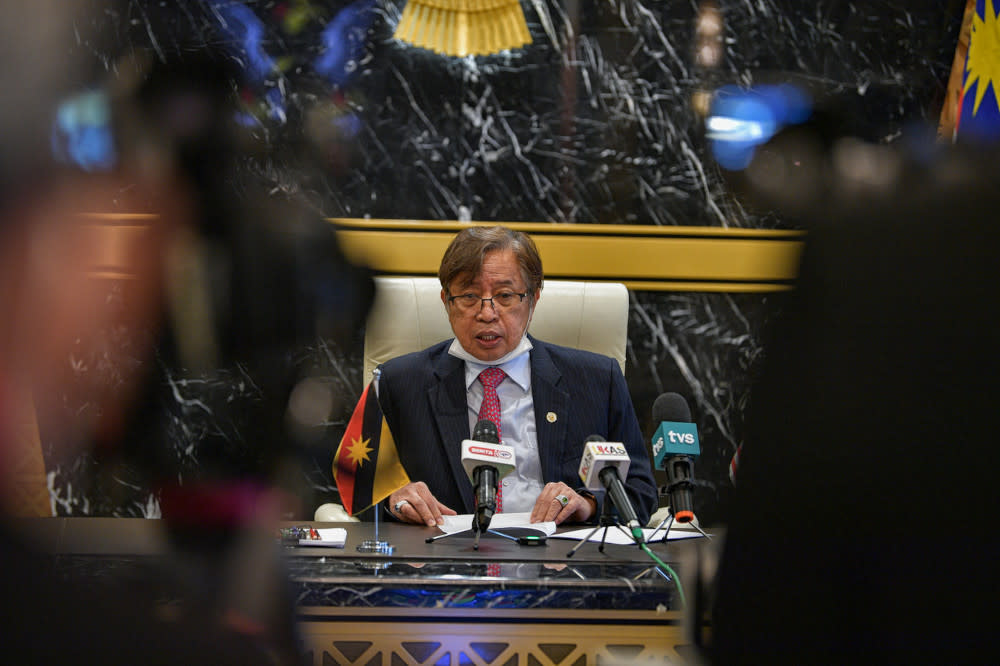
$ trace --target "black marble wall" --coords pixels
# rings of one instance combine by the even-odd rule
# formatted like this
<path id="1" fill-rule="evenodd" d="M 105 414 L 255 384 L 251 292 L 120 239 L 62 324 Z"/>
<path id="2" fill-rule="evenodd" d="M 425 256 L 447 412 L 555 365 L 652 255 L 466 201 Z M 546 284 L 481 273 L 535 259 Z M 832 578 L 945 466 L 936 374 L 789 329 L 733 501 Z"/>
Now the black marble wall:
<path id="1" fill-rule="evenodd" d="M 210 46 L 223 51 L 243 70 L 238 85 L 245 125 L 257 148 L 234 179 L 262 179 L 270 193 L 302 195 L 326 217 L 568 222 L 773 228 L 798 227 L 798 220 L 751 203 L 737 187 L 740 178 L 722 171 L 710 158 L 694 98 L 721 85 L 797 82 L 836 120 L 836 131 L 883 143 L 898 142 L 936 124 L 961 21 L 962 2 L 725 1 L 713 3 L 630 0 L 522 1 L 534 43 L 520 50 L 482 57 L 449 58 L 401 44 L 390 37 L 404 5 L 401 0 L 358 0 L 354 3 L 209 0 L 173 3 L 134 0 L 115 4 L 95 2 L 92 17 L 76 26 L 77 43 L 67 44 L 66 57 L 92 62 L 92 77 L 80 89 L 127 77 L 136 69 L 123 57 L 143 52 L 161 58 Z M 650 293 L 632 294 L 627 376 L 641 424 L 650 435 L 652 400 L 666 390 L 687 396 L 702 437 L 698 510 L 706 523 L 724 519 L 730 458 L 743 437 L 743 416 L 755 366 L 767 352 L 762 343 L 767 322 L 780 311 L 776 294 Z M 328 420 L 296 449 L 297 470 L 287 475 L 303 497 L 303 512 L 334 496 L 329 462 L 360 386 L 360 336 L 337 342 L 322 340 L 287 354 L 286 362 L 330 389 L 335 406 Z M 238 457 L 245 414 L 266 397 L 244 367 L 229 367 L 209 375 L 169 375 L 175 405 L 166 421 L 174 436 L 174 456 L 194 468 L 207 432 L 224 436 Z M 54 509 L 64 515 L 157 515 L 157 498 L 144 486 L 144 475 L 122 460 L 99 463 L 93 455 L 61 460 L 49 438 L 45 441 Z M 723 19 L 719 63 L 695 65 L 696 18 L 713 4 Z M 102 343 L 88 349 L 91 372 L 115 366 L 104 333 Z"/>

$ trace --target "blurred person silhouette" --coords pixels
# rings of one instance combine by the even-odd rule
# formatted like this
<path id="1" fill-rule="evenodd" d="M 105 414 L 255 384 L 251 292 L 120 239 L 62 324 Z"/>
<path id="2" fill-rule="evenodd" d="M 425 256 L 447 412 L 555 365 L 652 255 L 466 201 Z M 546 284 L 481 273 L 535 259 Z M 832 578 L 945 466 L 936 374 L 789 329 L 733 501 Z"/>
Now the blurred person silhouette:
<path id="1" fill-rule="evenodd" d="M 343 259 L 331 228 L 316 212 L 296 202 L 275 200 L 235 177 L 242 148 L 229 130 L 228 76 L 224 61 L 193 53 L 140 67 L 116 97 L 117 137 L 122 166 L 116 173 L 84 178 L 56 171 L 45 161 L 49 112 L 74 81 L 59 59 L 39 57 L 70 39 L 79 4 L 42 2 L 4 5 L 4 52 L 35 59 L 11 58 L 25 67 L 3 78 L 3 91 L 20 112 L 15 121 L 5 109 L 0 183 L 0 297 L 6 322 L 0 332 L 0 453 L 6 462 L 15 433 L 8 412 L 15 397 L 29 392 L 58 447 L 97 445 L 104 455 L 138 460 L 145 476 L 159 489 L 164 522 L 172 538 L 166 568 L 148 576 L 106 576 L 100 583 L 60 571 L 21 534 L 6 510 L 0 523 L 5 653 L 26 664 L 73 660 L 85 663 L 295 663 L 299 658 L 290 598 L 271 529 L 281 513 L 281 494 L 274 491 L 284 461 L 295 455 L 295 441 L 284 428 L 290 392 L 304 376 L 287 362 L 298 345 L 321 335 L 338 341 L 357 330 L 373 294 L 370 275 Z M 237 364 L 251 371 L 265 399 L 253 407 L 246 452 L 209 441 L 194 467 L 179 461 L 163 409 L 170 409 L 171 378 L 185 372 L 208 373 Z M 79 433 L 61 418 L 58 403 L 65 399 L 73 349 L 87 331 L 113 325 L 135 329 L 133 359 L 113 388 L 92 399 L 101 406 L 95 423 Z M 80 212 L 101 210 L 127 188 L 156 215 L 129 247 L 129 305 L 114 322 L 107 320 L 107 286 L 88 278 L 107 250 Z M 21 34 L 19 16 L 37 19 Z"/>
<path id="2" fill-rule="evenodd" d="M 179 189 L 188 195 L 191 223 L 175 235 L 166 255 L 165 321 L 157 341 L 159 375 L 146 385 L 147 394 L 130 417 L 126 441 L 155 477 L 167 506 L 173 501 L 174 479 L 186 475 L 184 497 L 202 480 L 208 493 L 231 481 L 249 495 L 276 480 L 285 465 L 300 452 L 287 420 L 290 396 L 312 370 L 296 362 L 303 349 L 323 339 L 344 345 L 362 326 L 374 293 L 370 271 L 352 265 L 342 254 L 332 225 L 300 198 L 265 183 L 245 166 L 257 146 L 234 120 L 234 85 L 240 74 L 227 56 L 203 52 L 153 64 L 125 99 L 120 132 L 138 169 L 157 162 L 147 156 L 169 154 Z M 191 440 L 175 427 L 181 420 L 217 408 L 210 400 L 222 393 L 223 414 L 211 414 Z M 177 390 L 183 379 L 199 380 L 217 389 L 214 394 Z M 195 446 L 197 463 L 181 452 L 190 443 Z M 233 386 L 244 380 L 253 386 L 242 394 Z M 285 508 L 288 518 L 299 518 L 300 507 Z M 152 201 L 151 206 L 160 210 L 171 202 Z"/>
<path id="3" fill-rule="evenodd" d="M 292 403 L 295 397 L 320 403 L 297 411 L 330 414 L 336 397 L 308 388 L 315 381 L 313 365 L 296 361 L 320 339 L 343 345 L 362 327 L 375 291 L 369 270 L 352 265 L 341 252 L 333 226 L 304 201 L 278 188 L 269 190 L 244 164 L 255 144 L 235 120 L 235 91 L 239 73 L 230 57 L 205 49 L 141 66 L 133 89 L 126 80 L 119 110 L 121 144 L 136 170 L 151 169 L 148 181 L 172 183 L 190 204 L 183 214 L 190 221 L 173 234 L 165 254 L 164 322 L 156 332 L 156 363 L 142 386 L 135 408 L 126 412 L 119 449 L 138 464 L 158 493 L 163 519 L 176 550 L 175 573 L 207 613 L 225 617 L 256 633 L 264 633 L 291 658 L 297 646 L 290 595 L 283 583 L 286 577 L 274 551 L 273 528 L 278 518 L 299 519 L 304 509 L 300 494 L 305 479 L 298 466 L 310 441 L 297 438 L 302 428 L 317 424 L 297 422 Z M 159 200 L 153 191 L 151 208 L 169 211 L 173 202 Z M 191 385 L 210 387 L 204 394 L 188 389 Z"/>
<path id="4" fill-rule="evenodd" d="M 0 334 L 0 452 L 4 468 L 0 480 L 0 582 L 4 622 L 0 632 L 6 661 L 22 664 L 75 662 L 117 664 L 154 663 L 275 664 L 275 652 L 256 637 L 218 623 L 204 623 L 194 615 L 169 615 L 158 580 L 142 578 L 127 581 L 106 575 L 100 584 L 58 569 L 53 558 L 35 549 L 12 515 L 17 497 L 11 495 L 11 466 L 16 460 L 19 432 L 12 407 L 29 394 L 44 414 L 63 389 L 67 363 L 79 334 L 103 324 L 105 287 L 88 277 L 103 249 L 79 213 L 96 209 L 117 186 L 108 179 L 81 180 L 58 174 L 47 159 L 49 115 L 62 95 L 73 87 L 76 70 L 59 56 L 60 49 L 73 38 L 74 20 L 87 20 L 83 2 L 13 1 L 0 8 L 0 56 L 4 63 L 0 84 L 4 97 L 0 119 L 0 304 L 4 314 Z M 130 322 L 137 324 L 155 319 L 159 244 L 167 224 L 153 227 L 134 248 L 136 300 Z"/>
<path id="5" fill-rule="evenodd" d="M 745 447 L 741 454 L 733 510 L 716 581 L 710 657 L 713 663 L 986 663 L 996 660 L 993 616 L 998 551 L 996 472 L 999 463 L 996 378 L 1000 373 L 996 329 L 1000 308 L 995 275 L 1000 239 L 997 151 L 962 147 L 887 148 L 844 137 L 833 142 L 807 194 L 767 192 L 770 201 L 799 213 L 808 230 L 798 284 L 766 340 L 766 360 L 751 392 Z M 808 129 L 799 128 L 771 146 L 771 160 L 791 157 L 800 147 L 793 140 Z"/>

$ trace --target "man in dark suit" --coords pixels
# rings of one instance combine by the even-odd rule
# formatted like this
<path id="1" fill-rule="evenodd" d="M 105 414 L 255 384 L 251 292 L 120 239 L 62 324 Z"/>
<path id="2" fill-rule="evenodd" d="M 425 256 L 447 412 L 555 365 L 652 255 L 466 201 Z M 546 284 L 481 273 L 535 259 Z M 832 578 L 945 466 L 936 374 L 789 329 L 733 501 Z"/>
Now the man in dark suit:
<path id="1" fill-rule="evenodd" d="M 386 502 L 394 516 L 403 521 L 433 525 L 441 523 L 441 516 L 474 510 L 473 490 L 461 463 L 461 440 L 468 439 L 476 421 L 485 414 L 498 422 L 503 442 L 515 448 L 516 469 L 503 480 L 500 493 L 504 511 L 530 511 L 532 521 L 585 522 L 598 518 L 600 498 L 581 488 L 578 470 L 585 440 L 591 434 L 624 444 L 632 460 L 625 484 L 640 521 L 645 522 L 655 507 L 657 497 L 649 461 L 625 381 L 617 362 L 605 356 L 545 343 L 526 334 L 542 287 L 542 263 L 533 241 L 525 234 L 499 227 L 469 227 L 458 234 L 446 251 L 439 270 L 441 297 L 456 338 L 384 363 L 378 374 L 378 399 L 398 447 L 401 462 L 414 481 L 392 494 Z"/>

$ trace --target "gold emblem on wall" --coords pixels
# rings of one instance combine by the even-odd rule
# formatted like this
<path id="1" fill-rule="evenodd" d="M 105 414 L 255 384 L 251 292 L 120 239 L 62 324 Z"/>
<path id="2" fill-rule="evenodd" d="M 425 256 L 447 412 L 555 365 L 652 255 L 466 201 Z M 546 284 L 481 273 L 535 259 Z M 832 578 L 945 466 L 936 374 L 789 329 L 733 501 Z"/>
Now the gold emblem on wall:
<path id="1" fill-rule="evenodd" d="M 408 0 L 394 35 L 395 39 L 449 56 L 487 55 L 508 49 L 520 48 L 532 41 L 519 0 Z"/>

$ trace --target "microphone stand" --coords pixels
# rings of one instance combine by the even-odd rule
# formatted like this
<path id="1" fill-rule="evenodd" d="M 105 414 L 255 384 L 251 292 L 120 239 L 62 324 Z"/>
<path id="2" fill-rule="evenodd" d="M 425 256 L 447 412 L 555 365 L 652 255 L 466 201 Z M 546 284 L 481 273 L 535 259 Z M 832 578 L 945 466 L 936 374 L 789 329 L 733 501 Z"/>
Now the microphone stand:
<path id="1" fill-rule="evenodd" d="M 669 532 L 674 522 L 674 508 L 671 502 L 670 510 L 668 514 L 654 529 L 647 539 L 647 543 L 653 543 L 657 533 L 669 520 L 669 523 L 664 531 L 664 537 L 660 542 L 666 542 L 668 538 Z M 685 483 L 690 485 L 690 481 L 676 482 L 665 487 L 659 488 L 659 496 L 669 498 L 675 487 L 681 483 Z M 698 526 L 693 520 L 688 523 L 703 536 L 711 540 L 712 537 Z"/>
<path id="2" fill-rule="evenodd" d="M 603 553 L 607 534 L 607 530 L 611 527 L 616 527 L 628 536 L 634 540 L 634 537 L 618 523 L 611 511 L 612 506 L 609 497 L 606 493 L 602 505 L 602 510 L 598 525 L 582 540 L 567 553 L 567 557 L 572 557 L 579 548 L 590 540 L 598 530 L 603 529 L 601 541 L 598 547 L 599 552 Z"/>
<path id="3" fill-rule="evenodd" d="M 479 529 L 479 516 L 473 513 L 472 524 L 472 530 L 474 534 L 474 539 L 473 546 L 474 550 L 478 550 L 480 539 L 483 533 L 486 532 L 499 536 L 517 541 L 516 537 L 501 533 L 488 527 L 484 530 Z M 431 543 L 446 537 L 459 535 L 465 532 L 460 532 L 446 533 L 426 538 L 424 543 Z M 489 519 L 491 519 L 493 514 L 492 512 Z M 490 506 L 495 508 L 494 504 Z M 479 507 L 476 508 L 478 513 Z"/>
<path id="4" fill-rule="evenodd" d="M 660 529 L 665 524 L 669 521 L 669 523 L 664 532 L 664 537 L 663 541 L 666 541 L 671 527 L 673 526 L 674 518 L 672 508 L 667 517 L 662 520 L 654 529 L 650 534 L 647 542 L 651 543 L 654 542 L 654 538 Z"/>
<path id="5" fill-rule="evenodd" d="M 674 521 L 673 511 L 671 511 L 668 516 L 661 521 L 652 532 L 647 540 L 647 543 L 652 543 L 657 533 L 663 525 L 669 521 L 671 524 L 667 526 L 664 532 L 664 537 L 660 542 L 666 542 L 671 527 Z M 706 532 L 692 520 L 689 524 L 703 536 L 712 540 L 712 536 Z"/>
<path id="6" fill-rule="evenodd" d="M 483 532 L 487 532 L 505 537 L 513 538 L 490 529 L 488 526 L 496 512 L 497 503 L 495 493 L 492 498 L 483 489 L 483 485 L 490 481 L 494 487 L 498 482 L 498 474 L 496 468 L 484 465 L 476 468 L 474 474 L 475 483 L 473 487 L 476 504 L 472 519 L 472 530 L 474 534 L 473 549 L 478 550 L 481 536 Z M 425 542 L 430 543 L 447 536 L 453 536 L 447 533 L 433 537 L 428 537 Z M 486 528 L 481 530 L 480 522 L 485 522 Z M 481 520 L 481 514 L 485 519 Z"/>
<path id="7" fill-rule="evenodd" d="M 424 543 L 430 543 L 449 537 L 453 537 L 465 534 L 462 530 L 461 532 L 445 533 L 426 538 Z M 508 539 L 516 541 L 519 539 L 503 533 L 490 528 L 487 528 L 485 532 Z M 480 537 L 484 533 L 472 527 L 474 538 L 473 548 L 478 551 Z"/>
<path id="8" fill-rule="evenodd" d="M 379 540 L 379 517 L 382 506 L 382 502 L 378 502 L 375 507 L 374 514 L 374 538 L 365 540 L 357 546 L 357 551 L 364 553 L 373 553 L 390 555 L 394 552 L 395 548 L 386 541 Z"/>

